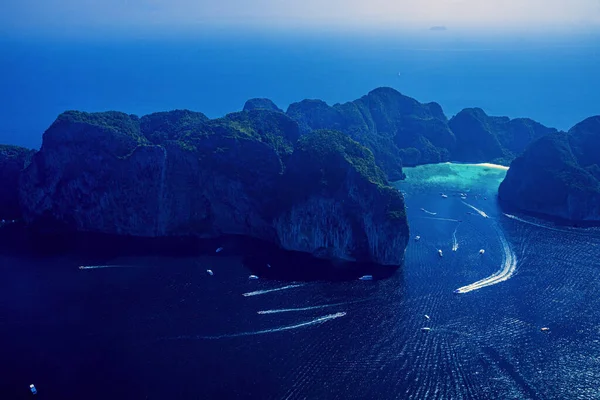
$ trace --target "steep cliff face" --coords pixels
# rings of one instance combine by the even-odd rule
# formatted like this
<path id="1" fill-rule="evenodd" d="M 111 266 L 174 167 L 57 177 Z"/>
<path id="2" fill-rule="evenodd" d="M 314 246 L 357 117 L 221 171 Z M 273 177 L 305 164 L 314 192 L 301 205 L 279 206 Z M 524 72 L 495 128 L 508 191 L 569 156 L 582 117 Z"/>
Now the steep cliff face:
<path id="1" fill-rule="evenodd" d="M 18 188 L 18 183 L 21 172 L 30 161 L 35 151 L 16 146 L 0 145 L 0 220 L 11 220 L 21 218 L 21 213 L 19 205 Z"/>
<path id="2" fill-rule="evenodd" d="M 455 142 L 454 135 L 449 128 L 447 119 L 439 105 L 435 103 L 423 104 L 390 88 L 378 88 L 359 99 L 351 102 L 329 106 L 321 100 L 305 100 L 290 105 L 286 113 L 299 123 L 301 130 L 305 133 L 312 130 L 323 129 L 339 130 L 371 150 L 375 156 L 376 162 L 392 181 L 403 178 L 402 165 L 413 165 L 446 161 L 450 160 L 450 151 L 454 148 Z"/>
<path id="3" fill-rule="evenodd" d="M 507 117 L 497 117 L 489 116 L 480 108 L 469 108 L 461 111 L 449 121 L 449 125 L 456 137 L 457 141 L 453 156 L 454 160 L 469 162 L 492 162 L 507 165 L 518 155 L 523 152 L 528 144 L 542 136 L 557 132 L 556 129 L 546 127 L 530 119 L 520 118 L 511 120 Z"/>
<path id="4" fill-rule="evenodd" d="M 309 135 L 301 141 L 298 124 L 281 112 L 256 109 L 232 114 L 220 119 L 208 120 L 204 115 L 183 110 L 138 117 L 115 112 L 90 114 L 77 112 L 64 112 L 45 133 L 42 147 L 20 178 L 19 195 L 25 221 L 34 225 L 40 223 L 76 231 L 152 237 L 193 235 L 208 238 L 228 234 L 245 235 L 275 243 L 286 249 L 303 251 L 325 258 L 338 258 L 398 265 L 402 261 L 407 237 L 406 220 L 402 198 L 398 191 L 389 187 L 370 152 L 340 133 Z M 317 190 L 306 178 L 323 169 L 324 176 L 336 185 L 337 190 Z M 310 192 L 298 192 L 300 182 L 305 182 Z M 305 238 L 309 230 L 314 235 Z"/>
<path id="5" fill-rule="evenodd" d="M 589 118 L 570 129 L 568 133 L 556 133 L 545 136 L 532 143 L 522 155 L 513 161 L 505 179 L 499 187 L 499 196 L 502 202 L 522 210 L 561 218 L 574 221 L 600 221 L 600 154 L 597 150 L 600 145 L 600 116 Z"/>
<path id="6" fill-rule="evenodd" d="M 282 211 L 275 221 L 278 236 L 282 247 L 291 250 L 310 252 L 318 256 L 357 261 L 374 261 L 380 264 L 400 265 L 403 261 L 408 238 L 408 228 L 403 198 L 400 192 L 388 186 L 385 176 L 376 165 L 372 152 L 340 132 L 320 130 L 306 135 L 299 141 L 286 169 L 279 201 Z"/>

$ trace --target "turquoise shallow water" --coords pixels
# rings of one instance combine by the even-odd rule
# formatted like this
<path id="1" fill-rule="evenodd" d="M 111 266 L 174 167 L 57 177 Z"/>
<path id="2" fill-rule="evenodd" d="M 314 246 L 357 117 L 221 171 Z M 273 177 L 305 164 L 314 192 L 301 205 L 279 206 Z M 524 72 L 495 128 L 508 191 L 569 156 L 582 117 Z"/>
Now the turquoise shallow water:
<path id="1" fill-rule="evenodd" d="M 80 261 L 68 255 L 49 259 L 1 256 L 0 261 L 0 339 L 4 346 L 2 360 L 8 367 L 0 377 L 0 398 L 20 399 L 30 395 L 28 385 L 34 382 L 40 394 L 51 398 L 233 398 L 256 399 L 600 399 L 600 297 L 600 230 L 565 228 L 520 215 L 505 216 L 497 206 L 494 192 L 499 172 L 476 167 L 439 165 L 406 169 L 408 179 L 398 185 L 405 194 L 412 237 L 406 252 L 406 265 L 388 279 L 371 281 L 319 282 L 248 281 L 248 270 L 225 250 L 208 258 L 122 258 L 105 263 L 116 267 L 79 270 Z M 488 279 L 486 284 L 459 295 L 452 291 Z M 506 279 L 489 280 L 507 269 Z M 426 185 L 418 176 L 433 180 Z M 458 196 L 468 190 L 466 201 Z"/>

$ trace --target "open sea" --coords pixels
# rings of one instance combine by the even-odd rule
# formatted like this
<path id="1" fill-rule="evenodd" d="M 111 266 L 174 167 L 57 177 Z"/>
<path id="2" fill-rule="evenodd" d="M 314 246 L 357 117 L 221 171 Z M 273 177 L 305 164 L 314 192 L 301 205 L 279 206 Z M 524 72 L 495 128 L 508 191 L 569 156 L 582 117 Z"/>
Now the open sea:
<path id="1" fill-rule="evenodd" d="M 80 260 L 68 255 L 46 258 L 0 256 L 0 335 L 1 350 L 0 399 L 30 399 L 29 384 L 36 384 L 39 399 L 162 399 L 185 398 L 298 399 L 599 399 L 600 391 L 600 229 L 563 227 L 521 215 L 504 214 L 497 205 L 495 192 L 506 171 L 494 167 L 446 164 L 406 168 L 407 180 L 397 185 L 405 193 L 412 236 L 406 252 L 406 264 L 388 279 L 370 281 L 298 282 L 247 279 L 250 272 L 226 249 L 212 256 L 189 258 L 121 258 L 80 269 Z"/>

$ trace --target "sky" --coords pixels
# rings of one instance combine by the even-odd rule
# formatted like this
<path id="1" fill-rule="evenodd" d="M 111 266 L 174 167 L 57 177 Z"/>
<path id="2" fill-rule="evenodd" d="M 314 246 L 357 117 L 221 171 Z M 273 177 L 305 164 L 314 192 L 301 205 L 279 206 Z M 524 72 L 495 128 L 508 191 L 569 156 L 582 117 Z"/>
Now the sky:
<path id="1" fill-rule="evenodd" d="M 77 36 L 111 32 L 116 33 L 190 32 L 206 29 L 249 28 L 259 30 L 351 30 L 410 30 L 427 29 L 432 26 L 444 26 L 451 30 L 477 30 L 495 32 L 528 31 L 576 31 L 600 28 L 600 0 L 1 0 L 0 5 L 0 34 L 8 36 L 33 33 Z"/>

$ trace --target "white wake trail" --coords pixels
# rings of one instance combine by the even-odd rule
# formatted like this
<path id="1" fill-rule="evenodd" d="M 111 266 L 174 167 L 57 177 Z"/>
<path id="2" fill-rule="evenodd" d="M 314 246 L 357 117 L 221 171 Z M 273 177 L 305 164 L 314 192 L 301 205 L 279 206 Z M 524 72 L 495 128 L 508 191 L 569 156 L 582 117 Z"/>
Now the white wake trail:
<path id="1" fill-rule="evenodd" d="M 462 203 L 474 210 L 480 215 L 485 218 L 489 218 L 489 216 L 483 211 L 475 207 L 474 206 L 463 201 L 462 202 Z"/>
<path id="2" fill-rule="evenodd" d="M 459 220 L 455 219 L 448 218 L 434 217 L 419 217 L 422 219 L 434 220 L 452 222 L 460 222 Z"/>
<path id="3" fill-rule="evenodd" d="M 138 266 L 126 265 L 98 265 L 96 266 L 80 266 L 79 269 L 82 270 L 102 269 L 105 268 L 134 268 Z"/>
<path id="4" fill-rule="evenodd" d="M 465 293 L 476 290 L 505 281 L 511 278 L 516 271 L 517 263 L 517 259 L 515 254 L 510 247 L 509 243 L 507 241 L 503 232 L 498 228 L 496 228 L 503 248 L 503 263 L 500 270 L 488 277 L 468 285 L 459 288 L 455 290 L 455 293 Z"/>
<path id="5" fill-rule="evenodd" d="M 433 212 L 431 212 L 423 208 L 421 208 L 422 211 L 430 215 L 437 215 L 437 213 Z"/>
<path id="6" fill-rule="evenodd" d="M 241 294 L 246 297 L 252 296 L 255 296 L 273 292 L 285 290 L 289 289 L 304 286 L 300 284 L 294 284 L 292 285 L 288 285 L 283 287 L 271 289 L 261 290 L 245 293 Z"/>
<path id="7" fill-rule="evenodd" d="M 571 232 L 567 230 L 559 229 L 547 226 L 533 222 L 525 220 L 513 215 L 504 213 L 505 216 L 511 219 L 530 225 L 553 231 L 567 233 L 571 233 Z"/>
<path id="8" fill-rule="evenodd" d="M 346 311 L 333 314 L 327 315 L 305 322 L 293 325 L 285 326 L 276 328 L 257 331 L 236 333 L 234 334 L 229 334 L 214 336 L 181 336 L 169 339 L 171 340 L 212 340 L 237 337 L 259 335 L 263 334 L 281 332 L 324 323 L 328 321 L 342 317 L 346 315 Z"/>
<path id="9" fill-rule="evenodd" d="M 453 233 L 453 240 L 452 251 L 457 251 L 459 246 L 456 235 L 458 227 L 457 225 Z"/>
<path id="10" fill-rule="evenodd" d="M 284 313 L 289 312 L 298 312 L 318 309 L 322 309 L 332 307 L 346 305 L 361 302 L 367 301 L 369 299 L 360 300 L 338 303 L 321 305 L 296 308 L 282 309 L 273 309 L 269 310 L 257 311 L 257 314 L 263 315 L 272 314 Z"/>

